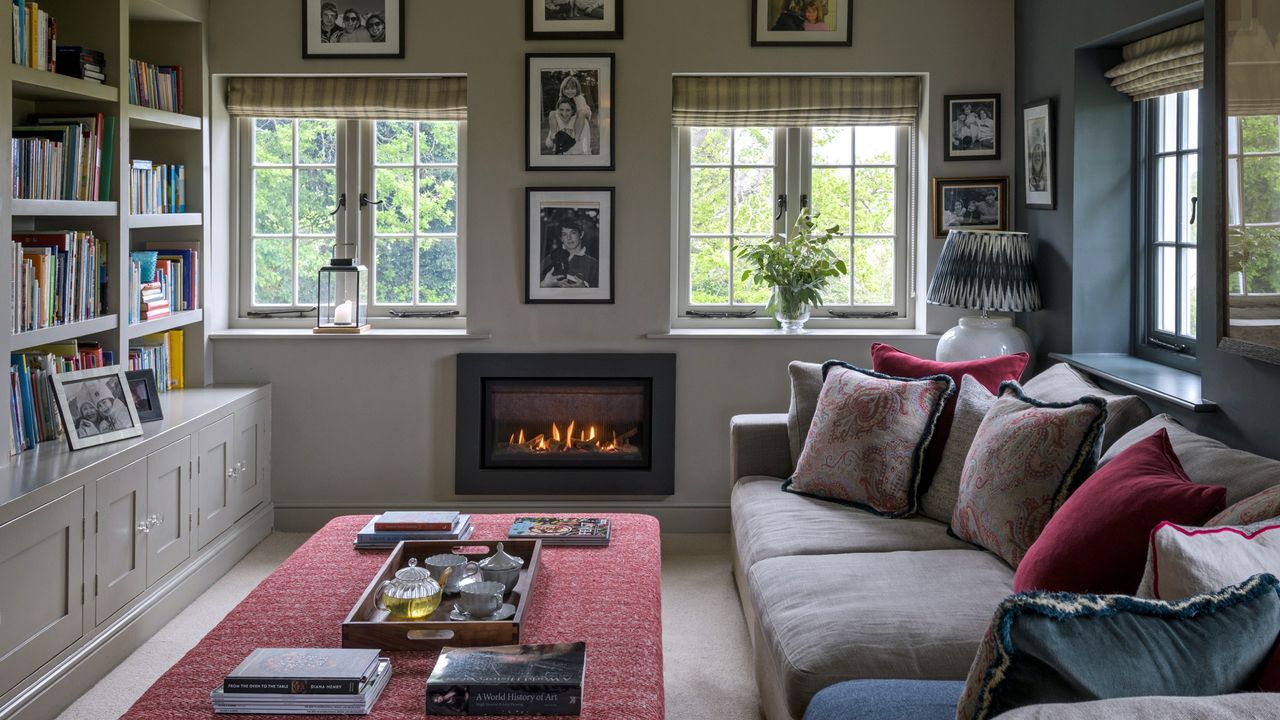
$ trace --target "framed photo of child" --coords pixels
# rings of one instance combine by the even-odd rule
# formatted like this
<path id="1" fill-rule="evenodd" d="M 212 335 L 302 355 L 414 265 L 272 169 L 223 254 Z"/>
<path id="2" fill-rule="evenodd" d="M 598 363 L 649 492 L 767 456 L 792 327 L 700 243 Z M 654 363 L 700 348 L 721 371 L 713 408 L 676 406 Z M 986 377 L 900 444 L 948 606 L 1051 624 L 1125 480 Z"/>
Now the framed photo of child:
<path id="1" fill-rule="evenodd" d="M 852 46 L 851 0 L 752 0 L 752 23 L 751 46 Z"/>
<path id="2" fill-rule="evenodd" d="M 614 187 L 551 188 L 547 187 L 526 188 L 527 245 L 526 250 L 526 303 L 587 303 L 610 304 L 614 302 L 613 270 L 614 266 Z"/>
<path id="3" fill-rule="evenodd" d="M 70 449 L 76 450 L 143 435 L 141 420 L 133 400 L 123 367 L 117 365 L 55 374 L 50 376 L 56 401 Z"/>
<path id="4" fill-rule="evenodd" d="M 526 0 L 526 40 L 619 39 L 623 39 L 623 0 Z"/>
<path id="5" fill-rule="evenodd" d="M 944 97 L 944 115 L 947 119 L 947 140 L 944 144 L 944 159 L 948 161 L 963 160 L 998 160 L 1000 156 L 1000 94 L 996 93 L 973 95 L 949 95 Z"/>
<path id="6" fill-rule="evenodd" d="M 614 55 L 610 53 L 575 55 L 543 54 L 526 54 L 526 170 L 615 170 L 614 122 L 616 101 L 614 94 Z"/>
<path id="7" fill-rule="evenodd" d="M 1029 103 L 1023 107 L 1024 171 L 1025 184 L 1024 189 L 1025 207 L 1035 209 L 1052 209 L 1056 208 L 1054 129 L 1054 114 L 1053 101 L 1047 99 Z"/>

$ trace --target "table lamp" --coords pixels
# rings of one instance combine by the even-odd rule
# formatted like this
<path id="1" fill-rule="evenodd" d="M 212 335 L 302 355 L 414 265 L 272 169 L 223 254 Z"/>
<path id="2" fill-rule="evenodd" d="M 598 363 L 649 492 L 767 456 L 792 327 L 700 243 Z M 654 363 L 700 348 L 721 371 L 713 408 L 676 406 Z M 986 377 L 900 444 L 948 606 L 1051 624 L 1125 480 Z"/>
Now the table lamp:
<path id="1" fill-rule="evenodd" d="M 959 325 L 947 331 L 937 345 L 936 359 L 940 361 L 959 361 L 1023 352 L 1031 354 L 1031 343 L 1026 333 L 1013 325 L 1013 317 L 989 315 L 989 311 L 1018 312 L 1040 310 L 1041 303 L 1035 271 L 1033 247 L 1028 234 L 1019 232 L 952 229 L 947 237 L 928 291 L 927 303 L 982 311 L 980 316 L 967 316 L 960 319 Z"/>

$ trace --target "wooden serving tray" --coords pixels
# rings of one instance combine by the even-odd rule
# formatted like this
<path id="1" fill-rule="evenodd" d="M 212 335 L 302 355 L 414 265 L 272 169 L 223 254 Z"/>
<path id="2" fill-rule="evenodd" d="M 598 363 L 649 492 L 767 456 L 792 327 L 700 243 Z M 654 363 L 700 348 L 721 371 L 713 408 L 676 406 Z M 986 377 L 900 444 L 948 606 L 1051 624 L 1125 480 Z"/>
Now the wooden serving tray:
<path id="1" fill-rule="evenodd" d="M 433 650 L 445 646 L 487 646 L 519 643 L 522 624 L 537 572 L 542 540 L 499 539 L 495 540 L 476 540 L 406 541 L 398 544 L 363 593 L 342 624 L 342 647 L 347 648 L 375 648 L 383 650 Z M 524 560 L 519 579 L 503 601 L 515 605 L 515 615 L 508 619 L 491 621 L 477 620 L 456 621 L 448 617 L 459 594 L 446 594 L 438 608 L 424 620 L 392 620 L 388 613 L 376 608 L 375 597 L 382 582 L 393 578 L 396 571 L 407 566 L 409 558 L 416 558 L 420 567 L 432 555 L 455 552 L 466 556 L 469 560 L 478 561 L 493 554 L 501 541 L 506 552 Z M 463 583 L 479 581 L 478 573 Z"/>

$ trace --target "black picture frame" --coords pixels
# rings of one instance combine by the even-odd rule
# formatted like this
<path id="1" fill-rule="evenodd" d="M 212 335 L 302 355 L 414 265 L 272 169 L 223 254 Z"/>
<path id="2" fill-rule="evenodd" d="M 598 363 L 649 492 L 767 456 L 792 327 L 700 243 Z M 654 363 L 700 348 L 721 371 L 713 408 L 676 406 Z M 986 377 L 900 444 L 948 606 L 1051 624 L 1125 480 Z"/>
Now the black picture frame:
<path id="1" fill-rule="evenodd" d="M 154 369 L 126 370 L 126 381 L 134 402 L 140 421 L 144 423 L 163 419 L 163 411 L 158 398 L 158 388 Z"/>
<path id="2" fill-rule="evenodd" d="M 1001 155 L 1001 93 L 981 93 L 944 96 L 942 116 L 945 120 L 944 161 L 1000 160 Z M 989 131 L 985 128 L 982 117 L 984 110 L 991 127 Z"/>
<path id="3" fill-rule="evenodd" d="M 588 187 L 526 187 L 525 281 L 525 304 L 614 304 L 615 297 L 616 218 L 614 212 L 615 187 L 592 186 Z M 556 247 L 558 243 L 552 228 L 558 228 L 563 238 L 568 231 L 565 225 L 579 227 L 577 237 L 588 258 L 595 261 L 597 279 L 593 287 L 588 275 L 585 279 L 577 268 L 569 268 L 563 261 L 563 247 Z M 586 282 L 586 287 L 574 287 L 577 282 Z"/>
<path id="4" fill-rule="evenodd" d="M 590 19 L 580 21 L 570 20 L 556 20 L 574 28 L 567 30 L 550 30 L 545 18 L 546 0 L 525 0 L 525 36 L 526 40 L 623 40 L 624 0 L 602 0 L 605 18 L 598 21 Z M 562 0 L 561 4 L 567 4 L 574 8 L 573 0 Z M 540 10 L 544 13 L 542 21 L 538 21 L 537 15 Z"/>
<path id="5" fill-rule="evenodd" d="M 1026 103 L 1023 107 L 1023 123 L 1022 142 L 1024 206 L 1030 209 L 1056 210 L 1056 125 L 1054 101 L 1050 98 Z M 1042 135 L 1043 147 L 1038 147 L 1037 139 Z M 1038 159 L 1042 164 L 1038 168 L 1034 165 Z"/>
<path id="6" fill-rule="evenodd" d="M 1009 226 L 1009 199 L 1008 195 L 1009 179 L 1006 175 L 977 177 L 934 178 L 931 196 L 931 225 L 935 238 L 945 238 L 950 229 L 989 230 L 1007 230 Z M 968 192 L 967 200 L 975 200 L 982 195 L 995 191 L 997 204 L 996 222 L 972 222 L 966 221 L 948 222 L 946 206 L 948 190 L 954 195 Z"/>
<path id="7" fill-rule="evenodd" d="M 73 451 L 140 436 L 143 432 L 140 419 L 127 386 L 125 371 L 118 365 L 107 366 L 59 373 L 49 376 L 69 449 Z"/>
<path id="8" fill-rule="evenodd" d="M 527 53 L 525 65 L 526 82 L 525 109 L 525 171 L 566 170 L 597 171 L 612 171 L 616 169 L 616 110 L 615 53 Z M 568 150 L 546 147 L 550 138 L 551 116 L 565 98 L 559 93 L 548 94 L 546 83 L 561 78 L 561 88 L 568 76 L 576 77 L 579 88 L 587 84 L 580 97 L 592 113 L 585 126 L 590 130 L 592 147 L 586 152 L 575 152 L 576 144 Z"/>
<path id="9" fill-rule="evenodd" d="M 302 58 L 307 59 L 405 58 L 405 0 L 301 0 L 301 28 Z M 385 29 L 383 41 L 346 43 L 329 40 L 322 26 L 323 7 L 331 2 L 340 14 L 353 8 L 360 12 L 364 11 L 375 12 L 374 7 L 381 7 Z"/>
<path id="10" fill-rule="evenodd" d="M 828 26 L 827 19 L 833 15 L 830 7 L 834 6 L 834 18 L 826 30 L 816 30 L 802 26 L 777 29 L 784 21 L 783 14 L 792 15 L 791 24 L 804 22 L 806 18 L 796 15 L 795 10 L 803 11 L 806 0 L 751 0 L 751 45 L 757 47 L 766 46 L 813 47 L 852 47 L 852 0 L 816 0 L 822 8 L 821 25 Z"/>

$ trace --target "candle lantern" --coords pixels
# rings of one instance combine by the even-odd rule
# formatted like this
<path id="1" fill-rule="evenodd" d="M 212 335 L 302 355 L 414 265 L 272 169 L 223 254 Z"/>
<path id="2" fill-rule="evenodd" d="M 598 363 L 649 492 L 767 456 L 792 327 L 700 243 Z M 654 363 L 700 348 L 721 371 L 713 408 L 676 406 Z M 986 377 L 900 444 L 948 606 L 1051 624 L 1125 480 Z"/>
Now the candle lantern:
<path id="1" fill-rule="evenodd" d="M 352 258 L 333 258 L 330 263 L 318 270 L 317 323 L 314 333 L 360 333 L 367 330 L 367 302 L 366 298 L 368 271 L 366 267 L 358 264 Z"/>

